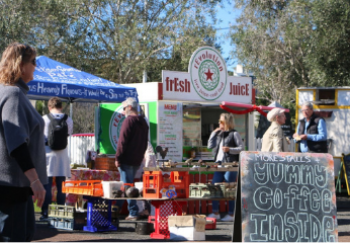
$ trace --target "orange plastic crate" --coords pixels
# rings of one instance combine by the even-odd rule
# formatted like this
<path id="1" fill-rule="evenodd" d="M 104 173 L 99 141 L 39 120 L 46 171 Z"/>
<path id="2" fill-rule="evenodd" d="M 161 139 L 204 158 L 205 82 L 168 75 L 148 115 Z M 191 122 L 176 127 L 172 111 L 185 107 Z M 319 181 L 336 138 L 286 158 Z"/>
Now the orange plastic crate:
<path id="1" fill-rule="evenodd" d="M 64 193 L 68 193 L 75 194 L 92 196 L 101 197 L 103 196 L 103 190 L 101 180 L 81 180 L 77 181 L 66 181 L 62 183 L 62 192 Z"/>
<path id="2" fill-rule="evenodd" d="M 189 198 L 189 175 L 187 171 L 180 172 L 176 171 L 172 171 L 170 174 L 159 171 L 145 171 L 143 177 L 143 198 L 162 198 L 161 188 L 168 189 L 171 185 L 175 187 L 175 189 L 178 198 Z"/>

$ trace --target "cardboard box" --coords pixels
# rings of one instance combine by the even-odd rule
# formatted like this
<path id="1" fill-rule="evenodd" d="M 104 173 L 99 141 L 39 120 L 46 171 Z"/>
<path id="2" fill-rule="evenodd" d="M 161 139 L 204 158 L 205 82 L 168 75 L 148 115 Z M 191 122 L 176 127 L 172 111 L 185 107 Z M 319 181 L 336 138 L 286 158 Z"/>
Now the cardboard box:
<path id="1" fill-rule="evenodd" d="M 169 216 L 168 219 L 168 225 L 170 233 L 170 240 L 198 240 L 202 241 L 205 240 L 205 236 L 206 216 L 204 215 L 188 215 L 184 216 Z"/>

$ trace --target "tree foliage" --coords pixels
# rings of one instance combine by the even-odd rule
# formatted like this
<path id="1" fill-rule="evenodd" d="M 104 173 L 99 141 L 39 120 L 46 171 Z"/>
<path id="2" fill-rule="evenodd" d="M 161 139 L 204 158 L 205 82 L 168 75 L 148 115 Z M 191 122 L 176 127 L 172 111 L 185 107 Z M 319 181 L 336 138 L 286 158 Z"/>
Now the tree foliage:
<path id="1" fill-rule="evenodd" d="M 237 46 L 234 54 L 245 67 L 256 76 L 255 84 L 259 92 L 257 97 L 271 101 L 277 101 L 281 103 L 289 103 L 295 96 L 295 88 L 302 86 L 341 86 L 350 84 L 350 61 L 348 57 L 350 53 L 350 3 L 346 0 L 270 0 L 263 1 L 257 0 L 235 0 L 236 6 L 242 9 L 242 13 L 237 21 L 237 25 L 232 28 L 232 41 Z"/>
<path id="2" fill-rule="evenodd" d="M 10 43 L 16 41 L 29 44 L 35 47 L 39 55 L 43 55 L 76 68 L 118 83 L 134 83 L 141 82 L 143 71 L 147 71 L 148 81 L 160 81 L 162 69 L 182 71 L 186 71 L 191 53 L 200 46 L 207 45 L 215 46 L 215 29 L 209 23 L 216 23 L 215 8 L 222 0 L 78 0 L 0 0 L 0 52 Z M 91 123 L 91 119 L 83 119 L 79 117 L 88 112 L 74 112 L 72 120 Z M 83 129 L 90 129 L 88 125 L 82 125 L 83 128 L 73 132 L 91 132 Z M 82 105 L 79 109 L 86 110 L 94 110 Z M 89 113 L 89 117 L 94 115 Z"/>

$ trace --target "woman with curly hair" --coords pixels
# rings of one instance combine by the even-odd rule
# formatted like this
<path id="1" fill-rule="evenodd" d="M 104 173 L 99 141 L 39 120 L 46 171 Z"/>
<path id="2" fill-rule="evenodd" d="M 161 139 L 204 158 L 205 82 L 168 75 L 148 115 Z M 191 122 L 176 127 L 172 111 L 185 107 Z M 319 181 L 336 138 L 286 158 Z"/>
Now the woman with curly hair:
<path id="1" fill-rule="evenodd" d="M 0 118 L 1 122 L 0 127 L 0 233 L 0 241 L 12 241 L 19 242 L 30 241 L 33 239 L 35 224 L 35 218 L 33 200 L 38 202 L 36 203 L 40 208 L 45 198 L 45 191 L 43 184 L 47 183 L 44 140 L 43 132 L 44 126 L 44 122 L 42 118 L 32 105 L 26 95 L 29 89 L 27 83 L 33 80 L 33 75 L 36 65 L 36 50 L 28 45 L 17 43 L 12 43 L 4 50 L 0 63 Z"/>

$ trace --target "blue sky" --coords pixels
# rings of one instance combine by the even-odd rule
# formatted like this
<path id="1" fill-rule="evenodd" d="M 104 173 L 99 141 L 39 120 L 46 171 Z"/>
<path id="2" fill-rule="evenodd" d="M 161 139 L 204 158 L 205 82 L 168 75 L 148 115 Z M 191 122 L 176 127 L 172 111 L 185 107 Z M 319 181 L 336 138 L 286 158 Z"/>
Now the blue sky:
<path id="1" fill-rule="evenodd" d="M 214 26 L 217 28 L 217 37 L 218 41 L 217 41 L 222 47 L 223 52 L 222 55 L 225 58 L 229 57 L 230 53 L 233 49 L 234 48 L 229 38 L 225 36 L 229 33 L 229 28 L 230 26 L 235 24 L 235 19 L 239 16 L 241 11 L 239 9 L 235 9 L 234 6 L 234 1 L 223 1 L 223 7 L 218 7 L 217 10 L 218 10 L 217 14 L 218 22 L 220 22 Z M 233 71 L 237 64 L 238 64 L 236 59 L 233 63 L 232 60 L 230 61 L 231 65 L 227 64 L 227 68 L 229 71 Z"/>

